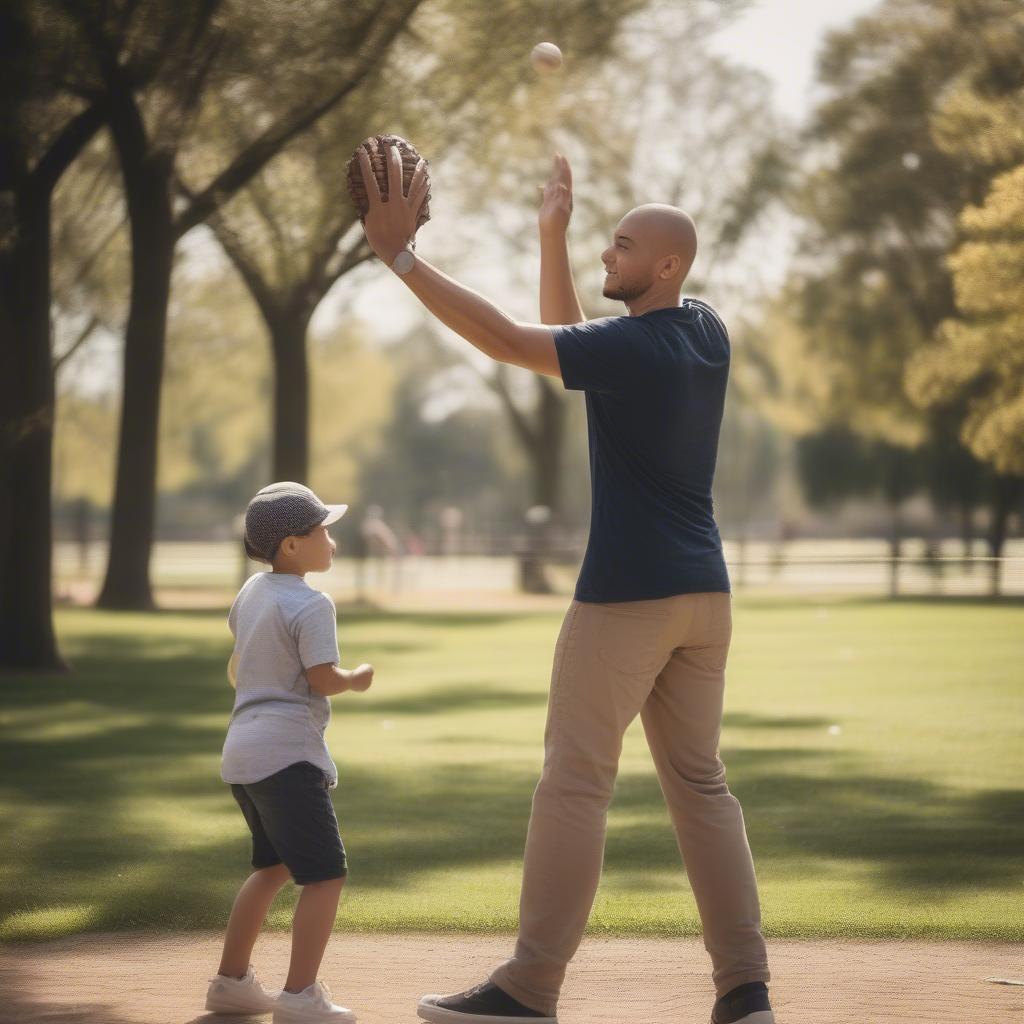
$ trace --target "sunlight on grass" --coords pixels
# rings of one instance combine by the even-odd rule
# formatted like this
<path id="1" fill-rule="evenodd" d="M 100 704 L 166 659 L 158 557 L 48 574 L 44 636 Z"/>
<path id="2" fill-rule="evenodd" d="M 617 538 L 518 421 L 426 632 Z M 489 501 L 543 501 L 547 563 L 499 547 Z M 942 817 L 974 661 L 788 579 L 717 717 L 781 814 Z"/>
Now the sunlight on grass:
<path id="1" fill-rule="evenodd" d="M 1024 839 L 1021 664 L 1024 660 L 1024 606 L 920 602 L 738 600 L 722 745 L 730 785 L 744 805 L 768 934 L 1024 939 L 1019 907 Z M 74 932 L 139 928 L 221 929 L 248 864 L 249 835 L 219 771 L 219 753 L 233 695 L 223 676 L 230 643 L 222 612 L 141 615 L 65 609 L 57 616 L 62 645 L 75 667 L 70 674 L 6 678 L 0 696 L 0 828 L 7 840 L 0 849 L 0 940 L 47 938 Z M 340 788 L 333 794 L 352 868 L 337 927 L 348 930 L 507 931 L 515 928 L 525 828 L 540 767 L 550 659 L 560 620 L 550 614 L 341 614 L 343 663 L 373 661 L 379 673 L 369 693 L 339 695 L 327 739 L 340 769 Z M 695 935 L 700 925 L 638 721 L 626 735 L 591 932 L 628 935 Z M 271 909 L 270 927 L 288 928 L 298 890 L 288 885 Z"/>

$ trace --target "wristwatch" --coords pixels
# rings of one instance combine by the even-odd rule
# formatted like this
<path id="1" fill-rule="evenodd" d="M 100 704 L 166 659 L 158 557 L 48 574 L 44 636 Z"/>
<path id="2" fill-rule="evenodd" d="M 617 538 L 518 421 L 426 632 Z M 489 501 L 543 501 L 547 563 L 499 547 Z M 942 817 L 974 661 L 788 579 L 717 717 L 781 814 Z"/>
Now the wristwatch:
<path id="1" fill-rule="evenodd" d="M 404 248 L 398 252 L 391 264 L 391 268 L 397 275 L 404 275 L 411 271 L 415 263 L 415 253 L 409 248 Z"/>

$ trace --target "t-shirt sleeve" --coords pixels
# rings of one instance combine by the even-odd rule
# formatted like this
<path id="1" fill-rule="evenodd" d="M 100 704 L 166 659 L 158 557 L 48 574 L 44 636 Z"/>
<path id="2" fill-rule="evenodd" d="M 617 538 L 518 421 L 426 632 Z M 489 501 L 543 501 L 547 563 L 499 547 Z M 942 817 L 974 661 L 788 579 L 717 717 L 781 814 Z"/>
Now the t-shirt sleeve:
<path id="1" fill-rule="evenodd" d="M 241 587 L 228 613 L 227 623 L 232 635 L 237 637 L 237 625 L 238 609 L 243 596 L 254 580 L 261 573 L 257 573 L 250 576 Z"/>
<path id="2" fill-rule="evenodd" d="M 646 353 L 642 344 L 644 333 L 625 316 L 601 318 L 573 325 L 556 326 L 552 330 L 563 383 L 566 389 L 607 393 L 623 392 L 642 378 Z"/>
<path id="3" fill-rule="evenodd" d="M 321 664 L 337 664 L 341 660 L 337 638 L 336 610 L 333 603 L 328 595 L 321 593 L 297 616 L 295 623 L 295 631 L 300 661 L 304 669 Z"/>

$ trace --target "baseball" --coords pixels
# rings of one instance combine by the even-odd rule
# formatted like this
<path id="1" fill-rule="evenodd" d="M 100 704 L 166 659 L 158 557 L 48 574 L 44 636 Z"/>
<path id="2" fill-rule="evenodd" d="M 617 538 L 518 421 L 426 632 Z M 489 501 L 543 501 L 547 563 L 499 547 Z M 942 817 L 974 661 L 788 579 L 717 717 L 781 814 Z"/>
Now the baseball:
<path id="1" fill-rule="evenodd" d="M 562 53 L 558 46 L 549 42 L 541 42 L 534 47 L 531 53 L 531 62 L 535 70 L 540 73 L 548 73 L 558 70 L 562 63 Z"/>

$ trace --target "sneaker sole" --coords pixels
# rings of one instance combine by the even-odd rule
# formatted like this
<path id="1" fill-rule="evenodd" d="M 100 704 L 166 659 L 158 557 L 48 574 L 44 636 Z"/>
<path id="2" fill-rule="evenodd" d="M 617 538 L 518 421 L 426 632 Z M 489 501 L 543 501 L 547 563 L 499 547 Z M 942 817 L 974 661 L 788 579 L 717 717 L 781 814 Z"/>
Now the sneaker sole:
<path id="1" fill-rule="evenodd" d="M 440 998 L 427 996 L 417 1006 L 417 1016 L 431 1024 L 558 1024 L 556 1017 L 514 1017 L 464 1013 L 440 1007 L 424 1001 L 431 998 Z"/>
<path id="2" fill-rule="evenodd" d="M 273 1013 L 273 1005 L 260 1007 L 250 1006 L 244 1006 L 239 1003 L 218 1000 L 208 997 L 205 1004 L 205 1009 L 210 1012 L 233 1015 L 248 1015 L 252 1016 Z"/>
<path id="3" fill-rule="evenodd" d="M 286 1010 L 279 1007 L 274 1009 L 272 1024 L 356 1024 L 357 1018 L 353 1012 L 313 1016 L 307 1012 Z"/>
<path id="4" fill-rule="evenodd" d="M 741 1018 L 734 1022 L 734 1024 L 775 1024 L 774 1011 L 768 1010 L 763 1011 L 756 1011 Z M 715 1024 L 713 1017 L 710 1024 Z"/>

